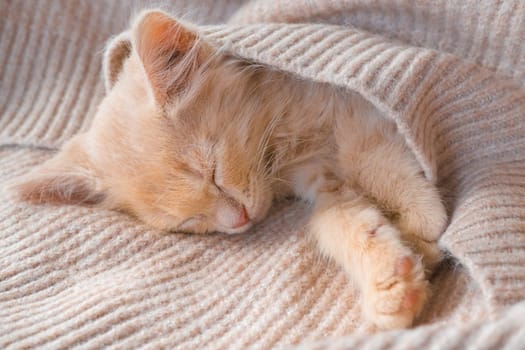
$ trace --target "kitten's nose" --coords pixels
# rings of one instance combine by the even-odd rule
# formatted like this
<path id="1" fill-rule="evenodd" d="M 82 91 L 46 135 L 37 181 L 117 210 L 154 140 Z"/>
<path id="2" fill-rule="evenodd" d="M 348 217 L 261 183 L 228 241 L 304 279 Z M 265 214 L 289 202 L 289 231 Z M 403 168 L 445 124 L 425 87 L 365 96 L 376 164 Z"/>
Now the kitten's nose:
<path id="1" fill-rule="evenodd" d="M 243 226 L 247 224 L 250 220 L 245 208 L 244 206 L 244 204 L 239 212 L 239 215 L 236 221 L 232 227 L 233 228 L 238 228 Z"/>

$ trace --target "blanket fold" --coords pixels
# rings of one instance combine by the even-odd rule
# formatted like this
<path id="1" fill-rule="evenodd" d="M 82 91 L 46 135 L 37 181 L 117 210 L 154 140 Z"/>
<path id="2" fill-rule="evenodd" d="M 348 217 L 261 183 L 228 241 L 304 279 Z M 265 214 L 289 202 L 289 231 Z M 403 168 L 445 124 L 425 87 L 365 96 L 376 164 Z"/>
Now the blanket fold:
<path id="1" fill-rule="evenodd" d="M 439 243 L 456 263 L 446 262 L 433 278 L 434 297 L 415 329 L 365 337 L 359 335 L 308 343 L 326 336 L 341 336 L 360 329 L 359 299 L 342 273 L 328 262 L 319 260 L 303 235 L 307 209 L 297 203 L 281 203 L 268 219 L 247 236 L 202 238 L 179 235 L 164 236 L 123 215 L 76 207 L 36 207 L 14 203 L 1 193 L 0 230 L 0 345 L 20 348 L 43 345 L 55 348 L 77 345 L 90 348 L 106 345 L 127 347 L 141 344 L 152 347 L 217 348 L 269 347 L 303 343 L 306 348 L 338 347 L 343 348 L 402 346 L 406 344 L 465 345 L 470 341 L 462 334 L 473 334 L 491 342 L 476 344 L 489 348 L 525 344 L 523 306 L 525 295 L 525 103 L 525 4 L 518 0 L 492 2 L 436 0 L 432 1 L 386 0 L 234 1 L 175 1 L 169 11 L 199 24 L 199 30 L 213 45 L 247 59 L 311 79 L 359 92 L 395 121 L 429 180 L 438 184 L 451 220 Z M 50 151 L 88 126 L 104 91 L 100 63 L 105 40 L 125 29 L 131 15 L 149 2 L 44 0 L 37 3 L 18 0 L 0 0 L 0 176 L 3 181 L 21 174 L 50 156 Z"/>

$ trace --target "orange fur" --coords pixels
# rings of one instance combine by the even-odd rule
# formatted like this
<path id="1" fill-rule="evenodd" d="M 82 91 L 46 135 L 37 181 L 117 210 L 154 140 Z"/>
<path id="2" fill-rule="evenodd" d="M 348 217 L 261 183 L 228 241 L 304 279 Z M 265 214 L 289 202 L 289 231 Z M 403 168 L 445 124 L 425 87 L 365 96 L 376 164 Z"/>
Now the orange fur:
<path id="1" fill-rule="evenodd" d="M 107 93 L 89 130 L 69 141 L 56 157 L 30 173 L 14 187 L 20 199 L 39 203 L 52 202 L 95 204 L 105 208 L 125 210 L 157 228 L 198 233 L 217 231 L 232 233 L 244 232 L 254 223 L 264 218 L 274 198 L 291 194 L 313 203 L 311 231 L 322 252 L 337 261 L 362 288 L 364 314 L 379 328 L 408 327 L 424 305 L 428 292 L 424 269 L 430 270 L 441 258 L 436 242 L 445 225 L 446 215 L 435 187 L 424 178 L 419 166 L 392 122 L 383 117 L 379 111 L 358 95 L 324 84 L 301 80 L 288 74 L 249 63 L 214 50 L 189 27 L 158 11 L 141 14 L 128 33 L 121 35 L 109 46 L 105 59 Z"/>

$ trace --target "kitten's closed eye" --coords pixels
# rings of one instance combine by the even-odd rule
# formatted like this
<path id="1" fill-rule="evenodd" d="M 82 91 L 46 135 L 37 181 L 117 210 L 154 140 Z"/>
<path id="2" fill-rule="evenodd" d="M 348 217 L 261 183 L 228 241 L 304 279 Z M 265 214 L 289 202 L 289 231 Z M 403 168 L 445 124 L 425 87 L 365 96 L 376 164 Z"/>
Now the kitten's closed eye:
<path id="1" fill-rule="evenodd" d="M 212 170 L 211 177 L 211 183 L 218 188 L 221 189 L 221 187 L 217 184 L 216 177 L 216 167 L 215 164 Z"/>

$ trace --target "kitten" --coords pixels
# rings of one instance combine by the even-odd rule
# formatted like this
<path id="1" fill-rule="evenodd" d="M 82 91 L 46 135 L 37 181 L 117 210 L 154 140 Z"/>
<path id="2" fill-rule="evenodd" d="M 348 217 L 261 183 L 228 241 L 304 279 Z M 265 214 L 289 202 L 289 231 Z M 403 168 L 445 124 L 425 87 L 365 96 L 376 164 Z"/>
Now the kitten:
<path id="1" fill-rule="evenodd" d="M 313 210 L 309 228 L 322 253 L 338 262 L 362 290 L 364 316 L 380 329 L 390 329 L 410 326 L 427 299 L 429 291 L 425 274 L 442 259 L 436 242 L 446 223 L 446 214 L 436 188 L 424 178 L 420 167 L 393 123 L 359 95 L 329 85 L 307 81 L 236 58 L 212 48 L 190 26 L 179 22 L 160 11 L 148 11 L 139 16 L 129 31 L 114 39 L 105 52 L 104 65 L 107 93 L 89 130 L 72 138 L 56 156 L 31 172 L 13 187 L 19 199 L 36 203 L 65 203 L 86 204 L 126 211 L 158 229 L 200 233 L 218 231 L 232 234 L 244 232 L 256 222 L 263 219 L 275 198 L 292 195 L 312 203 Z"/>

